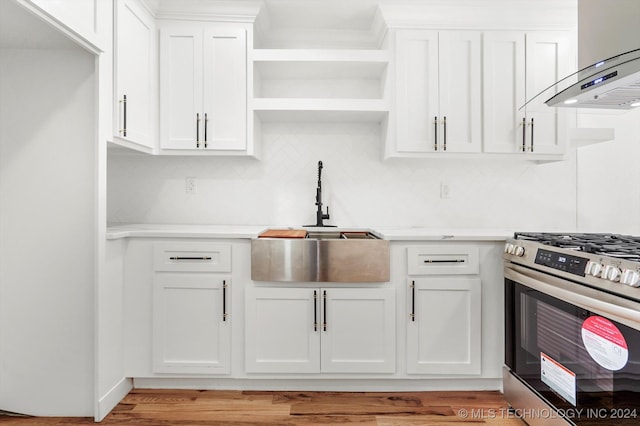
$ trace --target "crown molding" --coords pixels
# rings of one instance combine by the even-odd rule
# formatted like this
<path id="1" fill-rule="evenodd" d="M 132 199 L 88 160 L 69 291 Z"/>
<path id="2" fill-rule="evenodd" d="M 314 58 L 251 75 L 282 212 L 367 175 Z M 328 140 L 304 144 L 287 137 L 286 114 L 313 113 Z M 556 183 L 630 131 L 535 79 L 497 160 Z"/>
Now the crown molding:
<path id="1" fill-rule="evenodd" d="M 199 0 L 143 0 L 157 3 L 157 8 L 155 14 L 156 18 L 160 20 L 175 20 L 210 21 L 244 23 L 253 23 L 258 15 L 263 4 L 263 0 L 209 0 L 205 1 Z"/>
<path id="2" fill-rule="evenodd" d="M 389 28 L 414 28 L 453 29 L 571 29 L 577 28 L 577 0 L 382 0 L 379 6 L 381 13 Z"/>

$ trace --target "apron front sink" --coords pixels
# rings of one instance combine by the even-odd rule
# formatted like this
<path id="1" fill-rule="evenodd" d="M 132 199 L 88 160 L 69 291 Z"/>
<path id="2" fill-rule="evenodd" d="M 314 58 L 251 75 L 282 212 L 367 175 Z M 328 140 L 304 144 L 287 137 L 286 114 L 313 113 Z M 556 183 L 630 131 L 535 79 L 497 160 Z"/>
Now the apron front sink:
<path id="1" fill-rule="evenodd" d="M 366 282 L 388 282 L 390 265 L 389 241 L 381 239 L 371 232 L 330 230 L 332 231 L 309 231 L 304 238 L 259 238 L 252 240 L 251 255 L 251 279 L 255 281 L 290 282 L 343 282 L 347 283 Z"/>

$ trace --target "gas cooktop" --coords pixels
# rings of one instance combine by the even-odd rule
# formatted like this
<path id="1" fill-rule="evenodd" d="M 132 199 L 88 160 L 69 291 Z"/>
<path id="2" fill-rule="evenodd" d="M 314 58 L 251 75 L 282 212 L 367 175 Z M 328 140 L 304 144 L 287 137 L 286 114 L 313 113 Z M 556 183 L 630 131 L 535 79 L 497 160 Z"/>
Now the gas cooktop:
<path id="1" fill-rule="evenodd" d="M 594 233 L 515 233 L 514 237 L 518 240 L 525 240 L 534 241 L 544 245 L 600 255 L 632 261 L 640 262 L 640 237 L 634 236 L 616 234 Z"/>
<path id="2" fill-rule="evenodd" d="M 616 234 L 596 233 L 550 233 L 516 232 L 513 238 L 507 239 L 504 250 L 505 261 L 574 281 L 613 294 L 640 301 L 640 237 Z"/>

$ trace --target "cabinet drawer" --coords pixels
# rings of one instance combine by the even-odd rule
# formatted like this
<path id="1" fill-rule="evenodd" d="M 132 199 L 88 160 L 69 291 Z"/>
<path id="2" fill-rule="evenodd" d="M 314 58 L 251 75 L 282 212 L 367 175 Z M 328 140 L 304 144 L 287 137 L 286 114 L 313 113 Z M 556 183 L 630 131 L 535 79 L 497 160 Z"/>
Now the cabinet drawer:
<path id="1" fill-rule="evenodd" d="M 231 248 L 230 244 L 220 244 L 210 243 L 204 244 L 189 243 L 185 244 L 156 244 L 154 248 L 154 271 L 179 271 L 214 272 L 231 272 Z"/>
<path id="2" fill-rule="evenodd" d="M 434 275 L 479 274 L 479 251 L 477 247 L 459 246 L 419 246 L 421 247 L 407 247 L 408 275 Z"/>

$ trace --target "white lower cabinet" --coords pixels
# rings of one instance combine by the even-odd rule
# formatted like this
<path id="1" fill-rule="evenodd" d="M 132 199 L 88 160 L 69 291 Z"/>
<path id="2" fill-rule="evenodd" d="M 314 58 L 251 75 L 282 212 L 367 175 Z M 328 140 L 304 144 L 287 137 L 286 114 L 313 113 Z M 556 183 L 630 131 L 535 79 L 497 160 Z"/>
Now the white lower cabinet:
<path id="1" fill-rule="evenodd" d="M 215 274 L 180 273 L 182 274 L 159 274 L 154 281 L 154 328 L 153 332 L 154 352 L 153 368 L 155 372 L 168 373 L 229 374 L 230 367 L 231 330 L 227 310 L 230 281 L 228 277 L 220 277 Z"/>
<path id="2" fill-rule="evenodd" d="M 395 290 L 391 288 L 315 288 L 250 286 L 245 291 L 246 302 L 245 309 L 245 365 L 247 373 L 394 373 L 396 369 L 395 308 Z"/>
<path id="3" fill-rule="evenodd" d="M 479 252 L 477 247 L 440 245 L 434 246 L 411 247 L 407 249 L 408 270 L 409 274 L 408 282 L 407 307 L 409 313 L 407 325 L 407 373 L 412 374 L 457 375 L 480 375 L 482 371 L 481 357 L 482 327 L 481 305 L 482 299 L 482 284 L 479 276 Z"/>
<path id="4" fill-rule="evenodd" d="M 409 286 L 412 305 L 412 315 L 408 324 L 407 337 L 407 371 L 411 374 L 469 375 L 481 373 L 481 280 L 476 278 L 422 278 L 409 281 Z"/>
<path id="5" fill-rule="evenodd" d="M 219 271 L 230 272 L 230 266 L 226 260 L 230 255 L 230 247 L 226 245 L 210 244 L 211 245 L 156 246 L 154 259 L 155 271 L 153 282 L 153 303 L 152 307 L 153 323 L 153 373 L 202 374 L 229 374 L 231 369 L 231 327 L 229 311 L 231 300 L 231 276 L 210 271 Z"/>

